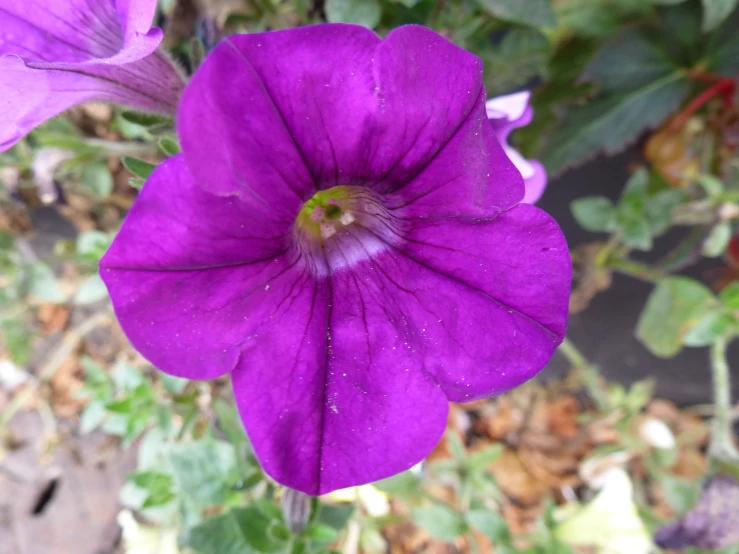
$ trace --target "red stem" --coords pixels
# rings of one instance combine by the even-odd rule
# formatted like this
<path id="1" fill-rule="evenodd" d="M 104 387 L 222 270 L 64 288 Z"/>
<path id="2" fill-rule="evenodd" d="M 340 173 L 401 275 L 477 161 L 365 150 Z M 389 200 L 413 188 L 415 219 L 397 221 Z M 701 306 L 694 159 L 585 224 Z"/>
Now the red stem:
<path id="1" fill-rule="evenodd" d="M 702 92 L 692 100 L 688 104 L 674 119 L 671 126 L 675 130 L 682 128 L 689 119 L 694 114 L 711 99 L 719 95 L 723 98 L 724 103 L 727 108 L 731 107 L 733 102 L 733 95 L 736 88 L 736 82 L 732 79 L 724 78 L 714 84 Z"/>

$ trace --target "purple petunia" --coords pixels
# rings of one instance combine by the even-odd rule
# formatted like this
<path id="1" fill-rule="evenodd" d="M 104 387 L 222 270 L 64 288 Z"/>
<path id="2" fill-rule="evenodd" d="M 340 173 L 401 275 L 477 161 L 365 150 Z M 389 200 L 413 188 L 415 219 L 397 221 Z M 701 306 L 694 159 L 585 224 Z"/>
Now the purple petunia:
<path id="1" fill-rule="evenodd" d="M 680 519 L 659 529 L 655 535 L 655 544 L 666 549 L 681 549 L 690 547 L 717 550 L 739 544 L 739 481 L 733 476 L 720 474 L 711 478 L 706 484 L 696 505 Z"/>
<path id="2" fill-rule="evenodd" d="M 545 365 L 565 334 L 571 267 L 565 239 L 553 219 L 535 207 L 519 204 L 525 189 L 520 175 L 503 151 L 486 116 L 481 60 L 429 30 L 414 26 L 400 27 L 383 40 L 361 26 L 331 24 L 229 38 L 213 50 L 185 90 L 177 118 L 183 153 L 162 163 L 145 185 L 100 267 L 121 323 L 133 345 L 159 369 L 177 376 L 203 380 L 231 373 L 235 398 L 253 447 L 266 472 L 282 484 L 314 495 L 383 478 L 412 467 L 430 452 L 444 431 L 449 401 L 464 402 L 504 392 L 532 377 Z"/>
<path id="3" fill-rule="evenodd" d="M 486 103 L 486 111 L 499 141 L 510 159 L 521 173 L 525 183 L 525 192 L 522 203 L 534 204 L 540 199 L 547 185 L 547 176 L 544 166 L 536 160 L 527 160 L 515 149 L 508 145 L 508 137 L 513 130 L 528 125 L 533 117 L 533 110 L 530 104 L 531 93 L 527 91 L 520 92 L 490 99 Z"/>
<path id="4" fill-rule="evenodd" d="M 165 113 L 175 113 L 184 81 L 169 59 L 158 48 L 163 36 L 159 28 L 150 28 L 157 2 L 150 0 L 0 0 L 0 151 L 8 149 L 36 126 L 76 104 L 89 100 L 102 100 L 115 102 L 143 110 Z"/>

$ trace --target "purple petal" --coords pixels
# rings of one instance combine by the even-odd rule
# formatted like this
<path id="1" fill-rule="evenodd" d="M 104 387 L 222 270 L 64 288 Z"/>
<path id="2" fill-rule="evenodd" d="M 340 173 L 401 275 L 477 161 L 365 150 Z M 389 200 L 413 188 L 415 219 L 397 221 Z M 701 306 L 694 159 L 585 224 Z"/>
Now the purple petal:
<path id="1" fill-rule="evenodd" d="M 531 377 L 546 363 L 565 332 L 570 274 L 569 256 L 561 232 L 548 216 L 531 206 L 514 207 L 523 194 L 523 180 L 496 139 L 485 112 L 478 60 L 427 30 L 411 27 L 395 31 L 382 43 L 366 29 L 338 24 L 234 38 L 217 47 L 198 71 L 185 94 L 178 119 L 184 155 L 171 159 L 150 178 L 101 266 L 119 319 L 134 346 L 165 372 L 202 379 L 232 371 L 235 397 L 252 443 L 266 471 L 282 484 L 313 494 L 372 481 L 411 467 L 431 450 L 445 428 L 447 400 L 469 400 L 507 390 Z M 342 187 L 318 197 L 295 222 L 303 205 L 317 190 L 338 184 Z"/>
<path id="2" fill-rule="evenodd" d="M 506 154 L 522 175 L 525 185 L 525 194 L 522 203 L 532 204 L 539 200 L 547 184 L 547 174 L 542 164 L 534 160 L 527 160 L 515 149 L 508 144 L 508 137 L 513 130 L 528 125 L 533 118 L 533 110 L 529 104 L 531 95 L 528 90 L 491 99 L 486 102 L 486 114 L 495 133 Z"/>
<path id="3" fill-rule="evenodd" d="M 248 226 L 251 215 L 246 205 L 231 197 L 224 198 L 203 192 L 191 179 L 180 156 L 175 156 L 160 166 L 146 183 L 112 246 L 101 261 L 101 274 L 108 287 L 119 319 L 130 340 L 144 356 L 161 369 L 171 374 L 199 379 L 206 379 L 230 372 L 241 355 L 235 346 L 252 334 L 254 303 L 263 302 L 254 295 L 285 270 L 286 235 L 270 234 L 275 228 Z"/>
<path id="4" fill-rule="evenodd" d="M 120 103 L 142 110 L 173 113 L 184 84 L 181 76 L 164 54 L 156 50 L 162 39 L 161 30 L 150 28 L 153 3 L 137 0 L 114 5 L 112 0 L 74 0 L 55 2 L 0 0 L 0 94 L 3 99 L 0 114 L 0 150 L 5 150 L 39 124 L 78 103 L 93 99 Z"/>
<path id="5" fill-rule="evenodd" d="M 554 220 L 542 211 L 525 205 L 521 205 L 502 214 L 496 220 L 473 223 L 450 219 L 414 220 L 406 235 L 404 247 L 385 270 L 388 279 L 399 282 L 393 290 L 394 303 L 405 312 L 409 342 L 424 358 L 423 367 L 438 380 L 450 401 L 467 401 L 503 392 L 520 384 L 535 375 L 546 363 L 564 336 L 566 330 L 571 264 L 565 239 Z"/>
<path id="6" fill-rule="evenodd" d="M 406 217 L 433 218 L 449 217 L 482 218 L 492 217 L 516 205 L 525 193 L 521 174 L 511 162 L 494 135 L 481 104 L 470 114 L 460 128 L 444 147 L 413 180 L 396 190 L 386 194 L 386 207 L 393 209 L 402 209 Z M 484 100 L 484 90 L 478 100 Z"/>
<path id="7" fill-rule="evenodd" d="M 282 484 L 315 495 L 380 479 L 410 468 L 432 450 L 444 431 L 448 408 L 446 399 L 430 377 L 418 369 L 414 354 L 406 349 L 398 335 L 388 335 L 387 325 L 374 326 L 363 319 L 381 316 L 381 307 L 362 293 L 356 293 L 355 275 L 346 271 L 331 282 L 321 281 L 291 297 L 292 309 L 282 317 L 280 324 L 264 331 L 244 355 L 244 362 L 233 373 L 234 393 L 251 441 L 266 472 Z M 371 357 L 367 356 L 368 344 L 374 344 Z"/>
<path id="8" fill-rule="evenodd" d="M 480 112 L 472 111 L 482 90 L 480 60 L 425 28 L 410 26 L 394 30 L 382 43 L 369 29 L 348 25 L 319 25 L 287 31 L 235 36 L 214 51 L 194 79 L 183 100 L 179 117 L 185 155 L 198 180 L 225 193 L 239 189 L 238 181 L 257 182 L 248 173 L 260 174 L 252 160 L 261 159 L 260 167 L 276 159 L 286 163 L 289 178 L 303 193 L 305 176 L 298 172 L 297 154 L 285 151 L 288 144 L 298 153 L 313 183 L 319 188 L 358 183 L 376 183 L 376 189 L 388 190 L 397 188 L 422 171 L 447 144 L 472 141 L 470 134 L 479 130 Z M 256 144 L 264 135 L 273 138 L 268 145 L 281 150 L 270 158 L 264 154 L 265 145 Z M 205 169 L 202 159 L 219 156 L 218 169 Z M 238 126 L 228 125 L 236 119 Z"/>
<path id="9" fill-rule="evenodd" d="M 504 123 L 512 125 L 511 129 L 528 125 L 533 117 L 533 112 L 530 106 L 531 93 L 528 90 L 508 95 L 493 98 L 486 101 L 486 110 L 488 118 L 492 121 L 495 126 Z"/>

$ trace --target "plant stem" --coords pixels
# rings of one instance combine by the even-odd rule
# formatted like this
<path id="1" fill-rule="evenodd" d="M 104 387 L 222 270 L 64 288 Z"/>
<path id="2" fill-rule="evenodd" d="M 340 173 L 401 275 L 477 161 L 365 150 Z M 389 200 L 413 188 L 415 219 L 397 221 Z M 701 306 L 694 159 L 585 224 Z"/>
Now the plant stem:
<path id="1" fill-rule="evenodd" d="M 739 463 L 739 453 L 733 441 L 732 412 L 730 378 L 730 372 L 726 357 L 726 350 L 730 339 L 726 337 L 721 337 L 714 342 L 711 347 L 711 365 L 713 377 L 715 411 L 712 426 L 712 434 L 708 453 L 718 461 Z"/>
<path id="2" fill-rule="evenodd" d="M 581 381 L 590 396 L 600 410 L 607 411 L 610 404 L 606 395 L 598 379 L 599 375 L 599 369 L 597 365 L 590 363 L 582 353 L 569 338 L 565 337 L 558 350 L 570 363 L 578 373 Z"/>
<path id="3" fill-rule="evenodd" d="M 615 270 L 638 279 L 654 283 L 658 282 L 668 275 L 660 270 L 639 262 L 633 260 L 621 258 L 612 258 L 607 261 L 607 266 Z"/>

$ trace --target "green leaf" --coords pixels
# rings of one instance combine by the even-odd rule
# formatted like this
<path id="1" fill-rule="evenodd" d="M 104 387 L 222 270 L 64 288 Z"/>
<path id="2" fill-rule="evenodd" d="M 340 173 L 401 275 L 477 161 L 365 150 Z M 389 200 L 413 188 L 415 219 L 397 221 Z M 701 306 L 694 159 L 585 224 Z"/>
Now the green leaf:
<path id="1" fill-rule="evenodd" d="M 184 545 L 194 550 L 200 554 L 250 554 L 258 552 L 265 553 L 277 552 L 283 548 L 282 542 L 271 534 L 269 530 L 271 525 L 274 521 L 253 505 L 243 508 L 236 508 L 227 513 L 209 519 L 193 528 L 185 534 L 182 541 Z"/>
<path id="2" fill-rule="evenodd" d="M 164 473 L 153 471 L 143 471 L 128 475 L 127 480 L 146 492 L 146 496 L 141 508 L 144 509 L 163 505 L 168 503 L 176 497 L 173 490 L 174 483 L 171 475 Z"/>
<path id="3" fill-rule="evenodd" d="M 675 476 L 668 473 L 664 473 L 660 475 L 659 479 L 666 501 L 675 512 L 682 515 L 695 506 L 698 500 L 700 488 L 695 481 L 689 481 Z"/>
<path id="4" fill-rule="evenodd" d="M 549 0 L 477 0 L 478 4 L 491 15 L 502 20 L 520 24 L 538 27 L 554 27 L 556 23 L 555 13 Z"/>
<path id="5" fill-rule="evenodd" d="M 89 257 L 98 262 L 112 242 L 112 237 L 101 231 L 95 230 L 91 230 L 82 233 L 78 236 L 76 244 L 76 250 L 78 255 Z"/>
<path id="6" fill-rule="evenodd" d="M 673 219 L 672 215 L 676 207 L 683 203 L 685 199 L 685 195 L 682 191 L 676 190 L 663 190 L 647 198 L 645 206 L 645 216 L 650 228 L 652 236 L 657 236 L 663 234 L 672 224 Z"/>
<path id="7" fill-rule="evenodd" d="M 159 377 L 166 391 L 171 394 L 176 395 L 181 394 L 189 382 L 188 379 L 172 376 L 164 373 L 160 373 Z"/>
<path id="8" fill-rule="evenodd" d="M 500 457 L 503 453 L 503 447 L 500 443 L 495 443 L 483 449 L 470 454 L 466 461 L 466 465 L 469 470 L 473 472 L 486 470 L 488 466 Z"/>
<path id="9" fill-rule="evenodd" d="M 345 528 L 354 512 L 354 506 L 350 504 L 337 505 L 319 504 L 318 512 L 315 518 L 315 522 L 327 525 L 338 531 L 339 531 Z"/>
<path id="10" fill-rule="evenodd" d="M 595 81 L 601 85 L 604 90 L 613 91 L 627 91 L 642 87 L 661 78 L 677 69 L 676 64 L 666 56 L 665 52 L 661 50 L 661 44 L 641 29 L 633 28 L 628 28 L 615 38 L 604 45 L 598 52 L 592 62 L 586 67 L 583 77 Z"/>
<path id="11" fill-rule="evenodd" d="M 739 282 L 735 281 L 722 290 L 719 295 L 719 299 L 725 308 L 730 311 L 735 311 L 739 310 Z"/>
<path id="12" fill-rule="evenodd" d="M 476 529 L 492 540 L 495 543 L 509 544 L 511 540 L 511 536 L 509 527 L 505 520 L 498 514 L 486 509 L 481 509 L 477 510 L 471 510 L 466 514 L 467 522 Z"/>
<path id="13" fill-rule="evenodd" d="M 705 256 L 713 258 L 721 256 L 725 251 L 732 237 L 732 228 L 730 222 L 723 222 L 718 224 L 714 227 L 703 245 L 702 252 Z"/>
<path id="14" fill-rule="evenodd" d="M 720 312 L 710 312 L 704 316 L 687 332 L 683 338 L 683 342 L 685 346 L 696 347 L 708 346 L 737 327 L 737 321 L 730 315 Z"/>
<path id="15" fill-rule="evenodd" d="M 156 166 L 150 163 L 131 157 L 123 157 L 122 162 L 127 169 L 136 176 L 145 180 L 151 175 L 156 168 Z"/>
<path id="16" fill-rule="evenodd" d="M 145 180 L 141 178 L 135 177 L 130 179 L 129 180 L 129 186 L 136 189 L 140 189 L 144 186 L 145 182 Z"/>
<path id="17" fill-rule="evenodd" d="M 414 522 L 425 530 L 434 537 L 448 542 L 452 542 L 461 534 L 465 532 L 466 528 L 465 523 L 460 514 L 441 504 L 436 504 L 431 506 L 419 508 L 412 511 L 412 518 Z"/>
<path id="18" fill-rule="evenodd" d="M 159 144 L 160 149 L 168 156 L 173 156 L 180 153 L 181 149 L 179 144 L 177 140 L 173 138 L 169 137 L 164 137 L 160 139 Z"/>
<path id="19" fill-rule="evenodd" d="M 65 298 L 59 286 L 56 278 L 53 272 L 49 266 L 41 262 L 36 262 L 26 266 L 26 279 L 25 283 L 27 293 L 38 300 L 46 302 L 59 303 L 63 302 Z"/>
<path id="20" fill-rule="evenodd" d="M 556 174 L 602 151 L 608 154 L 617 153 L 635 140 L 643 130 L 657 126 L 678 109 L 689 88 L 688 82 L 682 73 L 674 72 L 637 89 L 626 92 L 614 93 L 599 98 L 584 106 L 572 108 L 565 118 L 563 123 L 550 137 L 541 158 L 551 174 Z"/>
<path id="21" fill-rule="evenodd" d="M 75 305 L 84 305 L 94 303 L 104 299 L 108 297 L 108 292 L 104 283 L 98 274 L 94 274 L 87 279 L 77 291 L 72 299 Z"/>
<path id="22" fill-rule="evenodd" d="M 83 186 L 99 198 L 106 198 L 112 193 L 114 185 L 113 177 L 106 163 L 100 162 L 85 165 L 82 171 L 81 179 Z"/>
<path id="23" fill-rule="evenodd" d="M 692 279 L 684 277 L 667 277 L 660 282 L 651 294 L 637 324 L 636 337 L 656 356 L 666 358 L 676 355 L 682 349 L 684 337 L 715 304 L 715 298 L 709 289 L 702 284 Z"/>
<path id="24" fill-rule="evenodd" d="M 371 29 L 375 27 L 379 24 L 381 15 L 381 8 L 379 0 L 326 0 L 325 7 L 326 17 L 329 22 L 348 23 L 352 23 L 361 25 Z"/>
<path id="25" fill-rule="evenodd" d="M 305 530 L 303 533 L 303 537 L 317 542 L 326 543 L 330 543 L 336 541 L 338 537 L 338 533 L 336 529 L 328 525 L 320 523 L 311 523 Z"/>
<path id="26" fill-rule="evenodd" d="M 414 493 L 418 488 L 420 484 L 420 478 L 411 471 L 406 471 L 396 475 L 373 483 L 373 485 L 382 491 L 394 496 L 408 496 Z"/>
<path id="27" fill-rule="evenodd" d="M 89 433 L 101 425 L 106 415 L 105 403 L 99 400 L 94 400 L 85 407 L 80 416 L 79 427 L 79 432 L 84 435 Z"/>
<path id="28" fill-rule="evenodd" d="M 145 127 L 149 127 L 154 125 L 171 124 L 172 120 L 170 117 L 154 114 L 130 111 L 126 111 L 120 114 L 122 118 L 131 123 Z"/>
<path id="29" fill-rule="evenodd" d="M 739 71 L 739 57 L 736 52 L 739 51 L 739 33 L 735 32 L 739 25 L 739 8 L 731 16 L 715 33 L 712 42 L 712 48 L 707 54 L 709 65 L 708 69 L 714 73 L 725 76 L 735 78 Z"/>
<path id="30" fill-rule="evenodd" d="M 465 446 L 461 439 L 455 430 L 449 430 L 446 435 L 447 442 L 450 452 L 454 458 L 458 461 L 464 460 L 467 456 L 467 454 Z"/>
<path id="31" fill-rule="evenodd" d="M 702 0 L 704 13 L 703 22 L 703 31 L 706 32 L 713 30 L 721 24 L 737 6 L 739 0 Z"/>
<path id="32" fill-rule="evenodd" d="M 172 465 L 177 483 L 184 494 L 190 497 L 199 504 L 205 506 L 219 504 L 224 502 L 227 489 L 233 480 L 236 467 L 236 455 L 234 446 L 228 443 L 211 439 L 171 445 L 169 453 L 169 459 Z"/>
<path id="33" fill-rule="evenodd" d="M 533 29 L 515 28 L 508 32 L 498 46 L 480 51 L 479 55 L 484 59 L 485 83 L 489 95 L 502 94 L 524 84 L 532 78 L 545 72 L 550 55 L 551 47 L 546 37 L 540 32 Z"/>
<path id="34" fill-rule="evenodd" d="M 608 198 L 600 196 L 591 196 L 577 199 L 571 203 L 571 210 L 576 220 L 580 226 L 586 230 L 593 232 L 612 232 L 616 227 L 616 209 L 612 202 Z"/>

